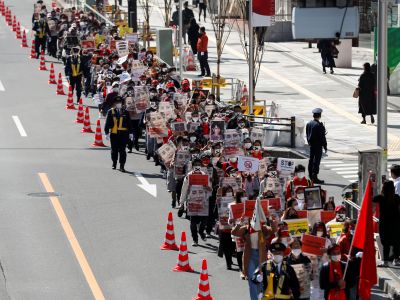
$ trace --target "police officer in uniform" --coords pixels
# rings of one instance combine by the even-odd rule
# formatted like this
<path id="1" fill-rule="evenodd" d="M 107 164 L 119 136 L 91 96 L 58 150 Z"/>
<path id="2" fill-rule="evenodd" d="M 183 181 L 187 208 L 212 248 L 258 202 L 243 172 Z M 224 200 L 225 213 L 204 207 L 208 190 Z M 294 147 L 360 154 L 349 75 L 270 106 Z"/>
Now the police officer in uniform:
<path id="1" fill-rule="evenodd" d="M 82 81 L 83 73 L 87 73 L 87 66 L 82 59 L 80 55 L 80 46 L 76 46 L 72 48 L 72 54 L 67 58 L 65 66 L 65 73 L 68 78 L 73 92 L 76 88 L 77 103 L 78 103 L 82 93 Z"/>
<path id="2" fill-rule="evenodd" d="M 46 20 L 46 16 L 44 13 L 40 13 L 40 17 L 39 20 L 35 20 L 33 24 L 33 31 L 35 31 L 35 46 L 36 58 L 39 58 L 41 50 L 45 51 L 46 47 L 47 37 L 50 33 L 50 30 L 48 24 Z"/>
<path id="3" fill-rule="evenodd" d="M 284 259 L 284 254 L 286 247 L 282 242 L 275 242 L 270 245 L 269 249 L 272 255 L 271 259 L 261 265 L 261 270 L 257 269 L 254 274 L 252 280 L 256 282 L 262 283 L 263 288 L 262 297 L 263 300 L 291 299 L 299 299 L 300 295 L 300 287 L 298 279 L 294 270 Z"/>
<path id="4" fill-rule="evenodd" d="M 106 120 L 104 129 L 107 139 L 110 139 L 111 149 L 112 169 L 116 169 L 117 162 L 119 156 L 120 170 L 121 172 L 125 172 L 124 166 L 126 162 L 126 156 L 127 158 L 126 150 L 128 139 L 133 139 L 133 132 L 128 112 L 123 108 L 122 103 L 122 98 L 118 96 L 115 100 L 115 106 L 107 112 Z"/>
<path id="5" fill-rule="evenodd" d="M 310 147 L 310 155 L 308 167 L 309 176 L 315 184 L 323 184 L 325 181 L 318 179 L 319 168 L 322 155 L 322 149 L 324 149 L 326 154 L 327 150 L 326 131 L 324 125 L 320 121 L 322 112 L 322 108 L 316 108 L 312 110 L 313 116 L 313 120 L 307 123 L 306 127 L 306 131 L 307 141 Z"/>

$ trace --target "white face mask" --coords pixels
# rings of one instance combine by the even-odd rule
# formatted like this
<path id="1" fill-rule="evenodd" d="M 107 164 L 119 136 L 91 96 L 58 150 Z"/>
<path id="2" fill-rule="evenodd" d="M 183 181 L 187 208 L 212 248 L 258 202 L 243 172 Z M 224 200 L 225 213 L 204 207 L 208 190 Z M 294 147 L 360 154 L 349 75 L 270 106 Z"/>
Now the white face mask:
<path id="1" fill-rule="evenodd" d="M 336 220 L 340 222 L 344 222 L 346 217 L 345 214 L 337 214 L 336 216 Z"/>
<path id="2" fill-rule="evenodd" d="M 121 109 L 122 108 L 122 104 L 120 103 L 116 104 L 115 106 L 117 109 Z"/>
<path id="3" fill-rule="evenodd" d="M 232 197 L 233 196 L 232 192 L 227 192 L 226 195 L 228 197 Z"/>
<path id="4" fill-rule="evenodd" d="M 317 231 L 316 234 L 317 237 L 322 237 L 323 235 L 323 231 Z"/>
<path id="5" fill-rule="evenodd" d="M 215 149 L 215 153 L 216 155 L 220 155 L 221 153 L 221 149 Z"/>
<path id="6" fill-rule="evenodd" d="M 283 261 L 283 256 L 281 255 L 273 255 L 273 259 L 274 263 L 279 264 Z"/>
<path id="7" fill-rule="evenodd" d="M 244 145 L 246 149 L 250 149 L 252 145 L 251 143 L 245 143 Z"/>
<path id="8" fill-rule="evenodd" d="M 230 161 L 233 163 L 236 163 L 237 161 L 237 157 L 233 157 L 231 159 L 230 157 Z"/>
<path id="9" fill-rule="evenodd" d="M 305 173 L 303 172 L 299 172 L 298 174 L 297 172 L 297 177 L 301 179 L 303 179 L 305 177 Z"/>
<path id="10" fill-rule="evenodd" d="M 201 167 L 199 166 L 194 166 L 193 168 L 194 172 L 200 172 L 201 171 Z"/>
<path id="11" fill-rule="evenodd" d="M 192 121 L 194 122 L 198 122 L 199 120 L 199 118 L 197 117 L 192 117 Z"/>
<path id="12" fill-rule="evenodd" d="M 302 250 L 300 249 L 292 249 L 292 251 L 291 251 L 294 256 L 297 257 L 302 253 Z"/>
<path id="13" fill-rule="evenodd" d="M 119 89 L 120 88 L 115 88 L 111 89 L 114 90 L 112 91 L 118 93 Z"/>
<path id="14" fill-rule="evenodd" d="M 302 201 L 303 205 L 304 203 L 304 194 L 302 193 L 298 194 L 297 195 L 297 200 L 300 201 L 298 200 Z"/>
<path id="15" fill-rule="evenodd" d="M 207 123 L 208 122 L 208 118 L 206 117 L 202 119 L 203 123 Z"/>
<path id="16" fill-rule="evenodd" d="M 190 137 L 190 141 L 193 142 L 197 141 L 196 140 L 196 138 L 197 137 L 194 136 Z"/>
<path id="17" fill-rule="evenodd" d="M 303 209 L 304 207 L 304 200 L 299 200 L 298 198 L 298 205 L 299 209 Z"/>
<path id="18" fill-rule="evenodd" d="M 341 258 L 341 255 L 332 255 L 331 258 L 332 261 L 335 262 L 339 262 Z"/>

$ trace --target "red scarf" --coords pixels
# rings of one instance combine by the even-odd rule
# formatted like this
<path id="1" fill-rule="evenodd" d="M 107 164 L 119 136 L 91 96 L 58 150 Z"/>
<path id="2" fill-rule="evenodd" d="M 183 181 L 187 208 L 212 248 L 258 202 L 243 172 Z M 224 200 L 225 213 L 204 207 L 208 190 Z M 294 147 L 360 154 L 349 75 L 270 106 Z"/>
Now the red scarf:
<path id="1" fill-rule="evenodd" d="M 329 278 L 329 282 L 332 283 L 337 282 L 341 279 L 343 279 L 343 275 L 342 271 L 341 264 L 340 262 L 330 262 L 329 265 L 329 271 L 330 269 Z M 345 291 L 344 289 L 334 288 L 335 289 L 330 289 L 328 296 L 328 300 L 346 300 L 346 296 Z"/>

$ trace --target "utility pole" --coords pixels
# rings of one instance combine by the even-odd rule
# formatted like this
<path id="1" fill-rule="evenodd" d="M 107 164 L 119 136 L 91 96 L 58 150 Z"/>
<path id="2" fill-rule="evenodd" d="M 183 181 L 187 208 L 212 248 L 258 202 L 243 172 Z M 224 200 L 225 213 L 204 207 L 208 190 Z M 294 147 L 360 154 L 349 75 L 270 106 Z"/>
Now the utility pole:
<path id="1" fill-rule="evenodd" d="M 253 9 L 253 0 L 249 0 L 249 16 L 248 20 L 249 34 L 249 115 L 253 115 L 254 87 L 254 33 L 252 23 L 253 15 L 252 17 Z"/>
<path id="2" fill-rule="evenodd" d="M 388 4 L 387 0 L 379 0 L 378 13 L 378 51 L 377 70 L 378 74 L 377 79 L 377 90 L 378 94 L 377 101 L 377 145 L 383 149 L 382 161 L 381 166 L 383 175 L 387 173 L 387 151 L 388 147 L 387 138 L 387 12 Z"/>
<path id="3" fill-rule="evenodd" d="M 182 78 L 183 64 L 183 44 L 182 40 L 183 36 L 183 26 L 182 11 L 183 9 L 182 0 L 179 0 L 179 72 L 180 78 Z"/>
<path id="4" fill-rule="evenodd" d="M 132 28 L 133 28 L 133 32 L 137 32 L 138 28 L 137 21 L 137 0 L 128 0 L 128 17 L 129 27 Z"/>

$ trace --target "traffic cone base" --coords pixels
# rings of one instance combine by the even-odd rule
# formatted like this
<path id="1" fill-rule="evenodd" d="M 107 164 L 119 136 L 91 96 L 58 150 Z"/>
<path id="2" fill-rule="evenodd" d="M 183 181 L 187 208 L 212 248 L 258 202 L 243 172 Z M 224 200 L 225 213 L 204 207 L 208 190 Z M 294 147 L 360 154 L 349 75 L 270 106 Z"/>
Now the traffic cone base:
<path id="1" fill-rule="evenodd" d="M 203 259 L 202 264 L 202 270 L 201 270 L 199 282 L 198 287 L 198 292 L 197 297 L 196 297 L 191 300 L 211 300 L 215 299 L 211 296 L 210 292 L 209 281 L 208 276 L 207 263 L 206 259 Z"/>
<path id="2" fill-rule="evenodd" d="M 45 63 L 44 50 L 41 51 L 40 60 L 40 65 L 39 70 L 43 71 L 47 71 L 47 69 Z"/>
<path id="3" fill-rule="evenodd" d="M 168 217 L 166 232 L 164 240 L 164 242 L 161 246 L 160 249 L 163 250 L 177 250 L 179 249 L 176 244 L 175 241 L 174 227 L 173 223 L 172 212 L 169 212 Z"/>
<path id="4" fill-rule="evenodd" d="M 89 108 L 87 105 L 86 108 L 84 116 L 84 126 L 82 130 L 80 131 L 83 133 L 93 133 L 93 132 L 90 125 L 90 119 Z"/>
<path id="5" fill-rule="evenodd" d="M 21 47 L 24 48 L 28 48 L 27 40 L 25 30 L 23 30 L 22 33 L 22 40 Z"/>
<path id="6" fill-rule="evenodd" d="M 183 231 L 181 235 L 181 241 L 179 249 L 178 259 L 177 264 L 173 269 L 174 272 L 194 272 L 193 268 L 191 267 L 189 263 L 189 259 L 186 241 L 186 233 Z"/>
<path id="7" fill-rule="evenodd" d="M 35 40 L 32 40 L 31 53 L 30 57 L 31 59 L 35 59 L 36 57 L 35 44 Z"/>
<path id="8" fill-rule="evenodd" d="M 73 95 L 72 86 L 69 86 L 67 101 L 66 109 L 76 109 L 73 102 Z"/>
<path id="9" fill-rule="evenodd" d="M 78 110 L 76 118 L 75 123 L 82 123 L 84 122 L 84 118 L 83 103 L 81 98 L 79 101 L 79 103 Z"/>
<path id="10" fill-rule="evenodd" d="M 106 147 L 106 144 L 105 146 L 102 139 L 102 135 L 101 128 L 100 119 L 97 120 L 96 129 L 95 140 L 92 146 L 99 147 Z"/>
<path id="11" fill-rule="evenodd" d="M 58 78 L 57 87 L 57 89 L 56 94 L 59 95 L 65 95 L 65 93 L 63 89 L 62 74 L 60 71 Z"/>
<path id="12" fill-rule="evenodd" d="M 57 82 L 55 78 L 54 67 L 53 63 L 51 63 L 50 72 L 48 84 L 57 84 Z"/>

